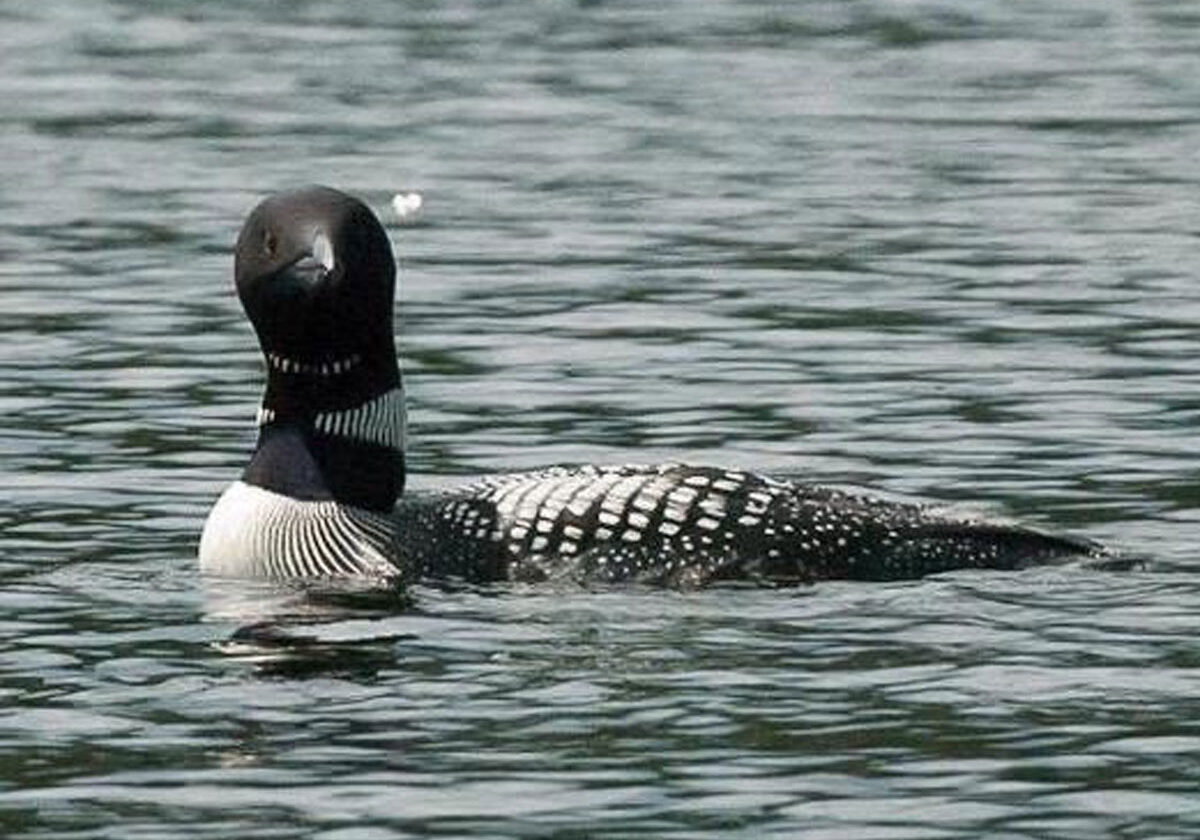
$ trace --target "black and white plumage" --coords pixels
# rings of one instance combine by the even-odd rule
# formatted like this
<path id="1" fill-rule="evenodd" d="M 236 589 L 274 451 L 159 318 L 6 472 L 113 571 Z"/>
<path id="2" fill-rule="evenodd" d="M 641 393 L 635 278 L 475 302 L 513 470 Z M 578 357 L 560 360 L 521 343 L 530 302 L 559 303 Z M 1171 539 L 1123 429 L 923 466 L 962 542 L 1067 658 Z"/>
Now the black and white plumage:
<path id="1" fill-rule="evenodd" d="M 400 574 L 392 510 L 403 488 L 405 417 L 402 379 L 395 353 L 392 310 L 396 269 L 389 240 L 372 212 L 362 203 L 337 191 L 316 187 L 269 197 L 254 209 L 243 226 L 236 245 L 235 279 L 238 295 L 256 331 L 266 364 L 267 384 L 258 416 L 260 431 L 257 447 L 242 477 L 221 496 L 207 519 L 198 552 L 203 570 L 217 574 L 259 577 L 355 576 L 395 579 Z"/>
<path id="2" fill-rule="evenodd" d="M 442 493 L 400 495 L 404 484 L 405 419 L 403 385 L 395 353 L 391 311 L 396 269 L 386 234 L 366 205 L 337 191 L 316 187 L 269 198 L 252 211 L 238 240 L 235 272 L 239 296 L 255 328 L 266 360 L 268 383 L 259 415 L 260 441 L 243 477 L 221 497 L 206 523 L 199 553 L 203 569 L 217 574 L 270 577 L 354 576 L 409 581 L 423 576 L 526 580 L 633 581 L 688 587 L 731 578 L 788 584 L 823 579 L 897 579 L 962 568 L 1013 569 L 1040 563 L 1110 556 L 1097 544 L 1017 526 L 959 517 L 942 511 L 737 471 L 681 465 L 557 468 L 536 472 L 494 476 Z"/>
<path id="3" fill-rule="evenodd" d="M 480 579 L 624 581 L 691 587 L 731 578 L 782 584 L 828 579 L 895 580 L 962 568 L 1014 569 L 1063 559 L 1107 556 L 1099 545 L 1017 526 L 953 516 L 922 505 L 906 504 L 738 471 L 675 464 L 564 468 L 493 477 L 431 498 L 402 499 L 396 515 L 405 567 L 420 573 Z"/>
<path id="4" fill-rule="evenodd" d="M 201 559 L 207 572 L 228 576 L 271 578 L 356 577 L 385 580 L 397 577 L 394 519 L 390 516 L 328 500 L 302 500 L 238 480 L 225 491 L 209 518 L 202 538 Z"/>

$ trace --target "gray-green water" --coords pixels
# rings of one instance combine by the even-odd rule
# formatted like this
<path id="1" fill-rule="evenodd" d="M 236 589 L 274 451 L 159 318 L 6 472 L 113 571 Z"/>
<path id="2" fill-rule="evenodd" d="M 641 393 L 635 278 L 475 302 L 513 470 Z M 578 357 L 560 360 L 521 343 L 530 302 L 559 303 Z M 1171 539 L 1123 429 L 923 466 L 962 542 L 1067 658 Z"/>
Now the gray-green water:
<path id="1" fill-rule="evenodd" d="M 1057 0 L 1038 2 L 357 3 L 59 2 L 0 5 L 0 476 L 0 836 L 7 838 L 797 837 L 816 838 L 1194 837 L 1200 830 L 1200 669 L 1196 428 L 1200 413 L 1200 169 L 1200 15 L 1189 1 Z M 361 194 L 383 215 L 393 191 L 420 190 L 427 210 L 417 223 L 392 230 L 402 261 L 400 320 L 410 398 L 412 487 L 543 463 L 677 459 L 740 466 L 961 504 L 1083 534 L 1155 558 L 1148 570 L 1116 575 L 1072 569 L 956 575 L 897 585 L 831 584 L 788 592 L 413 588 L 408 605 L 202 581 L 193 554 L 205 509 L 246 460 L 261 373 L 253 339 L 231 292 L 231 243 L 246 212 L 265 192 L 315 180 Z M 306 641 L 273 643 L 238 629 L 267 620 Z"/>

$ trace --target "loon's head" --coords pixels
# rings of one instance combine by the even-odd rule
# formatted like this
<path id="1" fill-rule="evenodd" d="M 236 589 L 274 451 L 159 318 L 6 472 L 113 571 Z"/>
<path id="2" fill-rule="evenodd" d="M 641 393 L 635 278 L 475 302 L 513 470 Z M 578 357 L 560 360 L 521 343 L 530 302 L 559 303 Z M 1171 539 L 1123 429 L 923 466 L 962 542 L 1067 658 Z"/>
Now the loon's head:
<path id="1" fill-rule="evenodd" d="M 225 574 L 275 576 L 353 573 L 390 574 L 395 563 L 388 516 L 403 488 L 405 419 L 402 380 L 395 352 L 393 317 L 396 266 L 388 236 L 371 210 L 361 201 L 333 189 L 315 186 L 271 196 L 252 209 L 235 244 L 236 291 L 257 335 L 266 362 L 267 382 L 259 417 L 260 432 L 256 450 L 240 481 L 227 490 L 210 514 L 199 548 L 203 568 Z"/>
<path id="2" fill-rule="evenodd" d="M 237 240 L 234 274 L 238 295 L 257 334 L 267 365 L 270 388 L 284 404 L 275 409 L 318 409 L 337 392 L 389 385 L 396 367 L 392 312 L 396 267 L 387 235 L 371 210 L 359 200 L 327 187 L 311 187 L 268 197 L 251 212 Z M 303 403 L 300 407 L 286 397 L 295 390 Z"/>

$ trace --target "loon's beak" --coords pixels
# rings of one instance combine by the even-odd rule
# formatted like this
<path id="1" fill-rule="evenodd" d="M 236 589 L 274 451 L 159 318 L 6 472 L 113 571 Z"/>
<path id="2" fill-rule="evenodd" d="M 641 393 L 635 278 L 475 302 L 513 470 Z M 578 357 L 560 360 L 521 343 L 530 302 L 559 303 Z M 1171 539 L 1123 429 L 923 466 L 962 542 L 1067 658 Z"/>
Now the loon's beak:
<path id="1" fill-rule="evenodd" d="M 314 237 L 312 246 L 309 253 L 284 268 L 283 273 L 286 277 L 299 283 L 304 286 L 313 286 L 334 270 L 336 263 L 333 247 L 325 233 L 317 233 Z"/>

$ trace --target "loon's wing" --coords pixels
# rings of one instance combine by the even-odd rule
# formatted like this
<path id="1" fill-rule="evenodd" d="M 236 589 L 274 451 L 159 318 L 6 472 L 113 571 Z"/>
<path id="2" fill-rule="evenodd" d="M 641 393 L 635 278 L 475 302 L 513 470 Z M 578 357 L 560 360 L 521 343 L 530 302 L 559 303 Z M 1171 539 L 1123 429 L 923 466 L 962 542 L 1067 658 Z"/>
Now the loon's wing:
<path id="1" fill-rule="evenodd" d="M 786 583 L 836 578 L 870 580 L 904 579 L 959 568 L 1013 569 L 1036 564 L 1105 555 L 1097 544 L 1012 525 L 956 517 L 919 505 L 899 503 L 737 471 L 667 464 L 656 466 L 583 467 L 494 476 L 458 489 L 425 496 L 411 494 L 403 498 L 396 514 L 406 568 L 418 574 L 476 579 L 527 579 L 567 578 L 594 581 L 635 581 L 684 586 L 734 578 Z"/>

